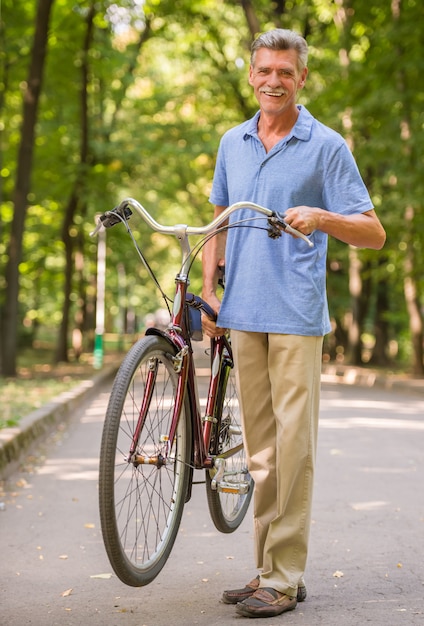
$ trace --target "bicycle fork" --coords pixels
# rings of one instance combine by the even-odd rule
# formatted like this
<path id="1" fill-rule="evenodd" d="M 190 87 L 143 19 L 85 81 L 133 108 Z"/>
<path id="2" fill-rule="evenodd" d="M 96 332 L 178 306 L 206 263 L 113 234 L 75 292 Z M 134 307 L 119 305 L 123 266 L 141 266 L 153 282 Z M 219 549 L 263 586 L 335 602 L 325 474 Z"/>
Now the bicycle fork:
<path id="1" fill-rule="evenodd" d="M 158 372 L 158 358 L 151 358 L 149 365 L 149 370 L 145 385 L 142 402 L 129 453 L 126 460 L 131 463 L 136 467 L 139 465 L 154 465 L 159 468 L 167 464 L 167 460 L 170 453 L 175 436 L 179 417 L 184 399 L 187 378 L 188 346 L 184 346 L 174 358 L 170 353 L 169 357 L 173 359 L 174 369 L 179 373 L 175 397 L 177 400 L 173 409 L 173 416 L 169 433 L 161 435 L 158 445 L 163 444 L 163 453 L 158 451 L 158 454 L 149 456 L 141 455 L 137 453 L 137 447 L 140 435 L 143 428 L 146 416 L 150 406 Z"/>

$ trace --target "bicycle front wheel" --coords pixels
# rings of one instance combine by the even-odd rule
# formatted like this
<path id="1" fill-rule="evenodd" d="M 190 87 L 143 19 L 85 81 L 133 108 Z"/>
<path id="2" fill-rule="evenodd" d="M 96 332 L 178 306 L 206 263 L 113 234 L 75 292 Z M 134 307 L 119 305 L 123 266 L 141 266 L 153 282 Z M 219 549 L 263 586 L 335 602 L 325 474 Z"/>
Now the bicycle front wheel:
<path id="1" fill-rule="evenodd" d="M 120 367 L 113 386 L 105 420 L 101 444 L 99 478 L 99 498 L 101 525 L 104 543 L 113 570 L 123 583 L 132 586 L 142 586 L 151 582 L 159 573 L 167 561 L 177 534 L 189 484 L 192 443 L 191 419 L 186 400 L 183 405 L 173 442 L 168 442 L 175 401 L 178 377 L 173 360 L 175 353 L 173 346 L 162 337 L 148 336 L 135 343 Z"/>
<path id="2" fill-rule="evenodd" d="M 217 469 L 206 470 L 206 484 L 207 498 L 210 514 L 216 528 L 222 533 L 230 533 L 236 530 L 243 520 L 248 509 L 253 490 L 253 480 L 248 471 L 242 433 L 241 417 L 233 367 L 224 356 L 219 382 L 216 416 L 217 422 L 213 431 L 210 450 L 211 454 L 225 459 L 225 469 L 221 481 L 214 482 L 217 476 Z"/>

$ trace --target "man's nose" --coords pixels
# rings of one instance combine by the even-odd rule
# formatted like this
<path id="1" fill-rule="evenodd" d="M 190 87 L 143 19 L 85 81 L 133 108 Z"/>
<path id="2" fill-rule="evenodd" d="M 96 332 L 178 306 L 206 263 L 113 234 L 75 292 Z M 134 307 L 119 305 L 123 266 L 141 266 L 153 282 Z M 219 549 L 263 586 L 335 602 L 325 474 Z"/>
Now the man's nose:
<path id="1" fill-rule="evenodd" d="M 277 71 L 272 71 L 268 76 L 268 80 L 269 86 L 279 86 L 280 84 L 280 79 L 279 75 Z"/>

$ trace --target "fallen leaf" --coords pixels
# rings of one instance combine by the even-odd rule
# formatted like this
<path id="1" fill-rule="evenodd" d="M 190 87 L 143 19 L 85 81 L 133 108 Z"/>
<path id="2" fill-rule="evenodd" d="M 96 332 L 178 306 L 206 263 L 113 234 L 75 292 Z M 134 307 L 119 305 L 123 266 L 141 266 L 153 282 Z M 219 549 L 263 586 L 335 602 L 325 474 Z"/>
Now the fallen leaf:
<path id="1" fill-rule="evenodd" d="M 70 589 L 68 589 L 61 594 L 62 597 L 67 597 L 71 595 L 73 590 L 71 587 Z"/>
<path id="2" fill-rule="evenodd" d="M 95 528 L 95 524 L 93 523 L 88 523 L 84 524 L 85 529 L 86 528 L 93 529 Z"/>
<path id="3" fill-rule="evenodd" d="M 17 487 L 22 488 L 29 488 L 30 486 L 28 482 L 23 478 L 16 483 L 16 485 Z"/>
<path id="4" fill-rule="evenodd" d="M 202 581 L 203 582 L 208 582 L 208 579 L 207 578 L 203 578 Z"/>
<path id="5" fill-rule="evenodd" d="M 91 575 L 90 578 L 95 579 L 109 579 L 113 576 L 112 575 L 111 573 L 105 573 L 103 574 Z"/>
<path id="6" fill-rule="evenodd" d="M 68 555 L 60 555 L 59 558 L 60 559 L 64 560 L 68 559 Z"/>
<path id="7" fill-rule="evenodd" d="M 344 573 L 338 570 L 337 571 L 333 573 L 333 577 L 340 578 L 344 576 Z"/>
<path id="8" fill-rule="evenodd" d="M 398 564 L 397 562 L 397 567 L 400 568 L 404 567 L 403 566 L 403 564 L 399 562 Z"/>

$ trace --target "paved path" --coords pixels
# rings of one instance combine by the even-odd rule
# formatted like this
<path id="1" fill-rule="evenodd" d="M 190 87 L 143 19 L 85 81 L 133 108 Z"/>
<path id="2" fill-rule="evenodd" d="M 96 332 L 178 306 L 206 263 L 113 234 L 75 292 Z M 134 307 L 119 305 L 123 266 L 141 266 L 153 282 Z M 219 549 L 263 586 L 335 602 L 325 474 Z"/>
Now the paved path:
<path id="1" fill-rule="evenodd" d="M 124 586 L 111 572 L 101 539 L 97 506 L 97 473 L 99 440 L 108 393 L 105 387 L 72 419 L 67 428 L 49 437 L 26 463 L 26 470 L 10 475 L 0 499 L 4 506 L 0 513 L 0 626 L 195 626 L 229 626 L 253 622 L 235 615 L 234 608 L 218 602 L 223 589 L 247 582 L 253 575 L 251 515 L 234 535 L 219 535 L 208 517 L 204 485 L 195 485 L 192 501 L 186 507 L 179 536 L 166 568 L 150 586 L 136 589 Z M 257 619 L 254 624 L 320 626 L 380 626 L 424 624 L 424 491 L 424 396 L 417 394 L 323 383 L 318 465 L 310 555 L 307 574 L 308 599 L 293 612 L 273 619 Z"/>

